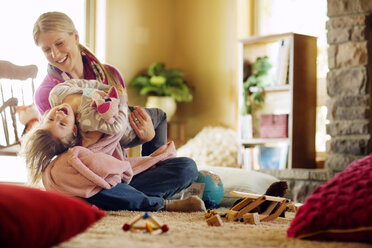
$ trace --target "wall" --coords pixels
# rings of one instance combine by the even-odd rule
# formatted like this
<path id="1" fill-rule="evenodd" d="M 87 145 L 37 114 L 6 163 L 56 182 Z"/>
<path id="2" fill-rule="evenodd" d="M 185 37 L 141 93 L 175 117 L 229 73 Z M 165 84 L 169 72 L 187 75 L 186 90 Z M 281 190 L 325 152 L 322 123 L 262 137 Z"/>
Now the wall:
<path id="1" fill-rule="evenodd" d="M 106 13 L 107 22 L 106 25 L 106 61 L 119 69 L 122 74 L 127 85 L 133 76 L 149 66 L 153 62 L 157 61 L 171 64 L 174 47 L 173 36 L 175 28 L 173 5 L 172 0 L 157 0 L 153 1 L 143 0 L 107 0 Z M 145 97 L 140 97 L 137 93 L 128 87 L 129 103 L 133 105 L 144 105 L 145 101 Z"/>
<path id="2" fill-rule="evenodd" d="M 204 126 L 213 125 L 223 125 L 228 127 L 235 128 L 237 119 L 236 58 L 236 5 L 238 1 L 224 0 L 107 0 L 107 62 L 117 67 L 123 74 L 127 83 L 137 73 L 155 61 L 165 62 L 167 66 L 179 68 L 185 72 L 185 78 L 194 90 L 194 100 L 190 103 L 179 103 L 175 118 L 187 120 L 188 124 L 187 133 L 188 138 L 194 137 Z M 144 97 L 139 97 L 137 93 L 129 88 L 129 104 L 142 104 L 146 102 Z"/>
<path id="3" fill-rule="evenodd" d="M 372 40 L 371 23 L 372 1 L 364 0 L 328 0 L 328 12 L 329 20 L 327 23 L 327 37 L 329 45 L 328 51 L 329 63 L 329 72 L 327 76 L 327 91 L 330 98 L 328 104 L 328 118 L 331 122 L 327 126 L 327 133 L 332 137 L 327 146 L 328 159 L 326 161 L 326 166 L 329 170 L 336 171 L 341 171 L 352 161 L 372 153 L 371 138 L 372 127 L 371 120 L 371 89 L 372 64 L 369 59 L 372 54 Z"/>
<path id="4" fill-rule="evenodd" d="M 194 86 L 194 99 L 191 104 L 187 103 L 181 104 L 181 111 L 177 113 L 188 117 L 189 130 L 189 134 L 195 134 L 203 127 L 209 125 L 222 125 L 235 128 L 236 92 L 236 81 L 235 77 L 236 69 L 236 36 L 235 1 L 216 0 L 177 0 L 176 13 L 177 11 L 176 20 L 177 26 L 175 43 L 176 45 L 174 65 L 184 69 L 186 73 L 186 80 Z"/>

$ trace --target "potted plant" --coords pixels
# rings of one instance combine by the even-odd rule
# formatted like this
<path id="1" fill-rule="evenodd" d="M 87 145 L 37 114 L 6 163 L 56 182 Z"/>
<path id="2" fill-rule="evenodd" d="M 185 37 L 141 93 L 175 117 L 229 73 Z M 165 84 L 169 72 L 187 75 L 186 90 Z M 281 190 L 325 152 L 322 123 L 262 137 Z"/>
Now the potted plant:
<path id="1" fill-rule="evenodd" d="M 192 99 L 192 95 L 186 82 L 183 78 L 183 72 L 177 69 L 172 68 L 168 69 L 166 68 L 164 63 L 155 62 L 151 64 L 149 68 L 133 78 L 130 82 L 130 86 L 138 90 L 139 94 L 144 96 L 148 96 L 147 99 L 146 107 L 158 107 L 164 110 L 167 114 L 169 121 L 176 110 L 176 102 L 190 102 Z M 169 110 L 167 110 L 167 106 L 169 106 Z"/>
<path id="2" fill-rule="evenodd" d="M 243 92 L 243 100 L 242 115 L 252 114 L 252 106 L 257 105 L 255 106 L 260 106 L 264 101 L 264 97 L 263 93 L 264 87 L 269 86 L 270 84 L 269 71 L 272 66 L 267 55 L 263 57 L 258 57 L 252 65 L 252 71 L 245 82 L 243 84 L 244 91 Z"/>
<path id="3" fill-rule="evenodd" d="M 244 133 L 244 138 L 252 138 L 253 134 L 252 115 L 252 110 L 253 106 L 258 107 L 264 103 L 264 87 L 269 86 L 270 84 L 269 71 L 272 66 L 267 55 L 263 57 L 258 57 L 249 69 L 245 68 L 247 71 L 247 78 L 243 84 L 243 105 L 241 111 L 243 125 L 246 127 L 246 131 Z M 252 72 L 248 72 L 250 68 Z"/>

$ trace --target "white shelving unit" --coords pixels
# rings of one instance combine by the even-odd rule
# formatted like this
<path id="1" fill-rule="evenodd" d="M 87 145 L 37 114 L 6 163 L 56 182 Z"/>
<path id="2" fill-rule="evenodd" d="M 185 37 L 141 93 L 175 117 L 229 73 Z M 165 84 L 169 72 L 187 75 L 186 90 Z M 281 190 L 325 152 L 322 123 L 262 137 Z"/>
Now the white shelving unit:
<path id="1" fill-rule="evenodd" d="M 239 143 L 241 146 L 241 150 L 239 154 L 239 160 L 243 165 L 243 157 L 244 149 L 248 147 L 265 146 L 284 144 L 288 144 L 288 155 L 286 168 L 315 168 L 315 138 L 316 116 L 316 65 L 317 43 L 316 37 L 292 33 L 281 34 L 262 36 L 256 36 L 241 40 L 239 48 L 239 63 L 238 80 L 239 90 L 239 108 L 241 108 L 243 101 L 243 69 L 244 61 L 248 61 L 252 63 L 259 57 L 266 56 L 273 57 L 275 52 L 273 46 L 282 40 L 289 41 L 288 73 L 286 84 L 276 85 L 264 88 L 265 102 L 261 108 L 252 110 L 253 128 L 253 138 L 242 138 L 243 122 L 243 118 L 239 114 Z M 259 131 L 259 125 L 261 114 L 288 114 L 288 138 L 260 138 Z M 275 66 L 280 67 L 280 58 L 277 65 Z"/>

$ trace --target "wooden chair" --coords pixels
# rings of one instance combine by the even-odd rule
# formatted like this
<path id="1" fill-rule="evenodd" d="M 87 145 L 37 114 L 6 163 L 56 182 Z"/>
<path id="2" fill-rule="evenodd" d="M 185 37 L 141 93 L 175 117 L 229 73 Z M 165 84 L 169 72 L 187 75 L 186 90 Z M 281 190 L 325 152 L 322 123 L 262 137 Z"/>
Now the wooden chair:
<path id="1" fill-rule="evenodd" d="M 1 120 L 0 127 L 3 131 L 3 135 L 0 135 L 0 155 L 8 155 L 15 156 L 18 154 L 20 146 L 20 140 L 23 128 L 22 124 L 17 119 L 15 108 L 18 104 L 23 105 L 28 105 L 34 102 L 33 98 L 35 90 L 34 80 L 37 75 L 38 69 L 36 65 L 31 65 L 19 66 L 7 61 L 0 60 L 0 110 Z"/>

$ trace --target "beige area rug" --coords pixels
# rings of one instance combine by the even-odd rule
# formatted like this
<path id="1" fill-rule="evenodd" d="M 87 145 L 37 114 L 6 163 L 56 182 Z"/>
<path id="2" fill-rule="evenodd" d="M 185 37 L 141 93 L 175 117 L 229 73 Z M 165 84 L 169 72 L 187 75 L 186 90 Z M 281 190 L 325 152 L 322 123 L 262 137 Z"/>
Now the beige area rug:
<path id="1" fill-rule="evenodd" d="M 87 247 L 91 248 L 98 247 L 133 247 L 137 248 L 146 247 L 150 248 L 197 247 L 263 247 L 309 247 L 307 248 L 320 247 L 328 248 L 337 247 L 350 247 L 357 248 L 372 247 L 368 244 L 356 243 L 326 242 L 322 242 L 294 239 L 286 237 L 286 231 L 294 214 L 292 213 L 286 213 L 287 218 L 278 218 L 271 222 L 265 222 L 260 225 L 253 225 L 236 222 L 228 222 L 223 217 L 224 225 L 220 227 L 216 227 L 208 226 L 204 218 L 204 213 L 155 212 L 150 214 L 156 217 L 161 224 L 166 224 L 170 227 L 167 233 L 157 235 L 140 232 L 125 232 L 121 229 L 124 223 L 128 222 L 140 212 L 121 211 L 116 212 L 107 212 L 106 216 L 87 230 L 71 239 L 57 246 L 61 248 Z M 218 212 L 225 213 L 219 209 Z"/>

